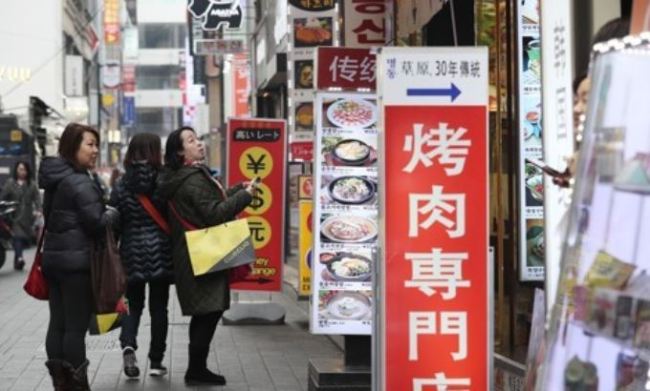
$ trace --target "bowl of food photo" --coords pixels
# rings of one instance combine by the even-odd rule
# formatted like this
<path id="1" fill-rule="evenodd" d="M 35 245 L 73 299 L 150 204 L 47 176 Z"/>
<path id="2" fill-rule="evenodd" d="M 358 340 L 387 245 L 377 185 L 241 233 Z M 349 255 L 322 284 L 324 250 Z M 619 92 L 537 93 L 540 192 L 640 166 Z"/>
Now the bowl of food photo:
<path id="1" fill-rule="evenodd" d="M 328 217 L 324 220 L 321 226 L 321 233 L 323 237 L 332 242 L 347 243 L 361 243 L 369 241 L 373 239 L 377 236 L 377 227 L 376 223 L 367 217 L 350 215 L 336 215 Z"/>
<path id="2" fill-rule="evenodd" d="M 371 277 L 371 260 L 362 255 L 349 252 L 340 252 L 326 262 L 327 270 L 335 280 L 339 281 L 354 282 L 369 281 Z"/>
<path id="3" fill-rule="evenodd" d="M 370 319 L 372 314 L 371 301 L 367 296 L 359 292 L 342 291 L 334 295 L 330 296 L 325 305 L 326 311 L 329 318 L 343 320 L 359 320 Z"/>
<path id="4" fill-rule="evenodd" d="M 345 176 L 334 179 L 328 186 L 329 196 L 335 201 L 342 204 L 353 205 L 358 205 L 363 204 L 373 199 L 376 191 L 376 187 L 374 183 L 364 177 L 354 176 Z"/>
<path id="5" fill-rule="evenodd" d="M 363 165 L 369 157 L 372 149 L 368 144 L 360 140 L 354 139 L 345 139 L 338 142 L 333 149 L 333 155 L 342 162 L 351 165 Z"/>

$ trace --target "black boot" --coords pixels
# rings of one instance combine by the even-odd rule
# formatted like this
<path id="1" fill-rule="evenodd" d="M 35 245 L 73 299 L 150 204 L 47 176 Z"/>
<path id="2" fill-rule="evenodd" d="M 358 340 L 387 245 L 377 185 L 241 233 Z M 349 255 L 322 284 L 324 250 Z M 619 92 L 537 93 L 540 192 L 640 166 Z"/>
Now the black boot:
<path id="1" fill-rule="evenodd" d="M 188 385 L 226 385 L 226 380 L 224 376 L 213 373 L 207 369 L 207 357 L 209 353 L 209 347 L 198 347 L 189 345 L 189 363 L 187 371 L 185 375 L 185 383 Z"/>
<path id="2" fill-rule="evenodd" d="M 14 260 L 14 270 L 21 271 L 24 269 L 25 263 L 25 262 L 22 257 Z"/>
<path id="3" fill-rule="evenodd" d="M 68 371 L 65 365 L 66 363 L 61 360 L 53 359 L 51 360 L 47 360 L 45 364 L 48 369 L 50 375 L 52 379 L 53 386 L 55 391 L 67 391 L 68 389 L 69 380 Z"/>
<path id="4" fill-rule="evenodd" d="M 70 365 L 70 384 L 69 391 L 90 391 L 90 388 L 88 380 L 87 373 L 89 363 L 86 359 L 79 367 L 75 369 Z"/>

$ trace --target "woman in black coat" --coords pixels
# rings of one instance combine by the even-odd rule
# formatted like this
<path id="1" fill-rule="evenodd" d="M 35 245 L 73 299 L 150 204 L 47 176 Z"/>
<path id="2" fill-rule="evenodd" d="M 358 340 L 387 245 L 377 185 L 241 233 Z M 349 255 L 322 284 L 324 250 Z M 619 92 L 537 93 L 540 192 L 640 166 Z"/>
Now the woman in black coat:
<path id="1" fill-rule="evenodd" d="M 41 163 L 39 175 L 39 186 L 45 190 L 45 209 L 46 227 L 43 254 L 42 269 L 49 288 L 49 303 L 50 317 L 45 346 L 48 359 L 46 363 L 53 380 L 55 390 L 89 390 L 87 375 L 88 362 L 85 349 L 85 336 L 94 307 L 90 273 L 90 260 L 94 242 L 104 236 L 106 227 L 112 225 L 120 216 L 114 208 L 107 209 L 103 203 L 103 194 L 96 175 L 91 171 L 95 166 L 98 154 L 99 136 L 95 130 L 87 126 L 73 123 L 66 127 L 59 141 L 59 157 L 44 158 Z"/>
<path id="2" fill-rule="evenodd" d="M 225 190 L 217 180 L 213 179 L 204 163 L 205 149 L 192 128 L 185 127 L 172 132 L 167 138 L 165 160 L 168 169 L 163 176 L 160 188 L 161 195 L 172 203 L 177 213 L 182 219 L 199 228 L 205 228 L 232 220 L 250 204 L 255 188 L 254 184 L 244 184 Z M 224 311 L 228 309 L 230 304 L 230 290 L 227 270 L 198 277 L 194 276 L 188 252 L 184 229 L 178 217 L 173 217 L 174 211 L 170 210 L 170 220 L 176 290 L 183 315 L 191 316 L 189 328 L 189 361 L 185 379 L 186 385 L 226 385 L 225 377 L 207 370 L 207 360 L 211 342 L 218 323 Z"/>
<path id="3" fill-rule="evenodd" d="M 123 351 L 124 371 L 128 377 L 138 377 L 140 372 L 136 361 L 137 339 L 138 329 L 145 301 L 145 287 L 149 284 L 149 310 L 151 318 L 151 338 L 149 350 L 150 368 L 150 375 L 161 376 L 167 373 L 167 369 L 162 365 L 168 329 L 168 305 L 170 281 L 173 279 L 170 238 L 143 206 L 138 197 L 146 197 L 164 222 L 165 209 L 164 204 L 155 194 L 158 172 L 162 165 L 160 138 L 155 134 L 141 133 L 134 136 L 129 145 L 124 162 L 126 173 L 117 183 L 112 192 L 109 204 L 117 208 L 121 217 L 118 228 L 120 236 L 120 256 L 127 272 L 128 284 L 126 296 L 129 303 L 129 314 L 123 319 L 120 338 Z"/>

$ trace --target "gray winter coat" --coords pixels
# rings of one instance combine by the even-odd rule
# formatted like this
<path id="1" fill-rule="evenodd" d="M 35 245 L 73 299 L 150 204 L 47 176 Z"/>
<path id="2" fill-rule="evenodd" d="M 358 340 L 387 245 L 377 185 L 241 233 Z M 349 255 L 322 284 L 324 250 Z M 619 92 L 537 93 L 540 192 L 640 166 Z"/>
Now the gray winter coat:
<path id="1" fill-rule="evenodd" d="M 18 203 L 15 214 L 12 220 L 12 229 L 14 237 L 22 239 L 31 239 L 35 236 L 33 227 L 35 220 L 34 212 L 41 209 L 41 197 L 36 184 L 32 181 L 19 185 L 13 178 L 9 178 L 6 182 L 0 194 L 0 199 L 6 201 L 18 201 Z"/>

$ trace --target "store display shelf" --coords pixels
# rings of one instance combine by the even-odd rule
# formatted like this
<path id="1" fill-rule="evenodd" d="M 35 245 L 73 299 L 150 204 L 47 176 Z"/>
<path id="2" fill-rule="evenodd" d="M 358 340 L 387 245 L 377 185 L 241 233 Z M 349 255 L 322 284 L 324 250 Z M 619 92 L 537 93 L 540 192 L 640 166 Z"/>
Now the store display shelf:
<path id="1" fill-rule="evenodd" d="M 602 332 L 587 324 L 582 321 L 572 320 L 571 324 L 583 330 L 585 334 L 591 338 L 595 337 L 604 339 L 617 345 L 624 349 L 632 351 L 636 354 L 642 359 L 646 361 L 650 361 L 650 349 L 642 348 L 635 346 L 629 341 L 620 339 Z"/>

